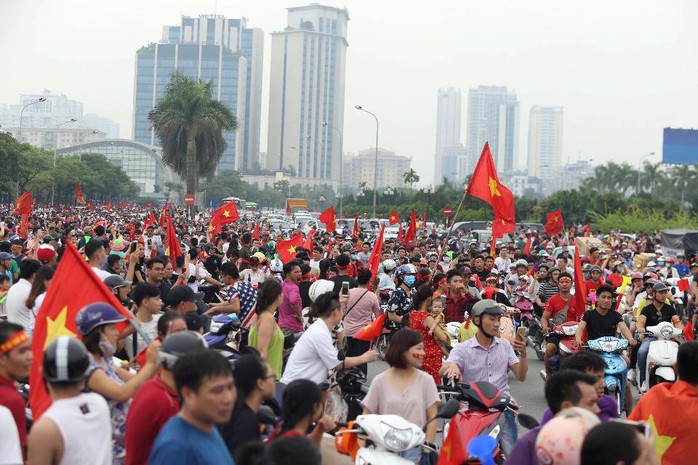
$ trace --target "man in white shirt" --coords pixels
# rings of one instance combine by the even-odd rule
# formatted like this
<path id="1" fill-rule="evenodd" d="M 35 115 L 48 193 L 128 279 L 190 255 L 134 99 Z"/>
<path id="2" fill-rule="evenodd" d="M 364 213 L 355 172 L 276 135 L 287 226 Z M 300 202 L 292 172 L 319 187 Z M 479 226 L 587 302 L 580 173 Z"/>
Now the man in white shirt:
<path id="1" fill-rule="evenodd" d="M 140 283 L 132 290 L 132 298 L 137 308 L 136 319 L 142 332 L 147 336 L 149 340 L 145 340 L 140 332 L 137 333 L 135 345 L 134 342 L 134 333 L 125 337 L 125 341 L 124 348 L 131 361 L 157 337 L 157 324 L 162 314 L 160 312 L 163 307 L 159 288 L 152 284 L 146 283 Z"/>
<path id="2" fill-rule="evenodd" d="M 28 462 L 38 464 L 83 464 L 108 465 L 112 464 L 111 423 L 109 407 L 104 397 L 95 393 L 83 393 L 85 372 L 89 364 L 89 357 L 86 349 L 82 342 L 68 336 L 59 336 L 45 350 L 42 373 L 53 402 L 33 426 L 28 441 Z"/>
<path id="3" fill-rule="evenodd" d="M 494 265 L 499 271 L 501 273 L 508 273 L 512 262 L 509 256 L 509 246 L 506 245 L 501 248 L 499 256 L 495 258 Z"/>
<path id="4" fill-rule="evenodd" d="M 106 259 L 106 253 L 103 242 L 97 239 L 92 239 L 84 247 L 85 254 L 88 260 L 88 263 L 96 275 L 103 281 L 112 274 L 101 268 Z"/>
<path id="5" fill-rule="evenodd" d="M 338 357 L 338 350 L 333 344 L 331 330 L 342 321 L 343 313 L 342 306 L 332 293 L 328 292 L 319 296 L 315 302 L 319 318 L 303 334 L 294 346 L 286 366 L 281 382 L 287 385 L 297 379 L 307 379 L 317 383 L 327 382 L 328 372 L 333 369 L 341 370 L 377 360 L 378 355 L 376 351 L 372 349 L 357 357 L 345 357 L 342 361 Z"/>
<path id="6" fill-rule="evenodd" d="M 31 259 L 23 259 L 19 265 L 20 273 L 20 280 L 9 289 L 5 303 L 5 308 L 9 322 L 21 325 L 29 335 L 31 337 L 34 328 L 35 316 L 31 309 L 26 306 L 26 301 L 31 289 L 35 274 L 41 266 L 39 261 Z"/>

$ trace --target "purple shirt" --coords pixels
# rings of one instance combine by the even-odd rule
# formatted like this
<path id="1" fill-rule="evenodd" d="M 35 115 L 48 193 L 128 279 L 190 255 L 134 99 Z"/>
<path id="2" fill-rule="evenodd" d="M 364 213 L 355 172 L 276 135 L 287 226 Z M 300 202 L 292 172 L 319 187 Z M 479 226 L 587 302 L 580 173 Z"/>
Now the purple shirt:
<path id="1" fill-rule="evenodd" d="M 537 437 L 544 424 L 544 423 L 532 429 L 518 440 L 511 451 L 506 458 L 505 465 L 540 465 L 536 455 L 535 444 Z"/>
<path id="2" fill-rule="evenodd" d="M 302 309 L 302 303 L 300 295 L 299 286 L 295 283 L 287 279 L 283 281 L 282 286 L 283 301 L 279 309 L 279 314 L 278 323 L 280 328 L 290 330 L 295 332 L 299 332 L 303 330 L 303 322 L 296 318 L 295 314 L 290 307 L 295 304 L 299 310 Z"/>
<path id="3" fill-rule="evenodd" d="M 617 408 L 618 406 L 615 398 L 609 395 L 604 394 L 598 402 L 598 404 L 600 411 L 598 416 L 601 421 L 607 421 L 612 418 L 618 418 L 618 413 Z M 553 416 L 552 411 L 548 408 L 544 413 L 542 417 L 542 423 L 549 421 Z"/>
<path id="4" fill-rule="evenodd" d="M 510 396 L 510 391 L 508 383 L 508 368 L 520 362 L 509 342 L 496 336 L 489 349 L 482 347 L 475 336 L 468 340 L 455 346 L 450 353 L 446 363 L 454 363 L 459 369 L 462 375 L 462 382 L 486 381 L 492 384 L 505 395 Z"/>

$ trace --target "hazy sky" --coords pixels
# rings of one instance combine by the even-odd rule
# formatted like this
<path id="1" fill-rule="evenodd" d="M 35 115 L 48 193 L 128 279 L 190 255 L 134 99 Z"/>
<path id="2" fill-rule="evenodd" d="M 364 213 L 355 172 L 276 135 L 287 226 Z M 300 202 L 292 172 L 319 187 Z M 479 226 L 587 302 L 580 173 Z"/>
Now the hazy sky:
<path id="1" fill-rule="evenodd" d="M 377 114 L 380 120 L 380 146 L 413 157 L 413 165 L 425 185 L 432 182 L 436 124 L 436 96 L 438 87 L 456 86 L 463 90 L 462 143 L 465 139 L 468 89 L 481 84 L 505 85 L 517 92 L 521 107 L 519 162 L 525 162 L 528 136 L 528 113 L 533 104 L 564 106 L 564 154 L 571 159 L 593 159 L 595 164 L 608 160 L 637 162 L 639 157 L 653 151 L 661 155 L 662 127 L 698 127 L 698 3 L 694 0 L 593 0 L 585 2 L 521 0 L 325 0 L 325 4 L 349 9 L 345 134 L 345 151 L 355 152 L 373 145 L 375 136 L 373 118 L 352 108 L 357 104 Z M 85 112 L 97 113 L 121 123 L 121 136 L 131 138 L 135 52 L 140 46 L 161 39 L 162 25 L 179 24 L 181 16 L 217 12 L 228 17 L 247 17 L 249 27 L 260 27 L 267 33 L 286 27 L 286 7 L 308 4 L 300 1 L 257 0 L 0 0 L 0 102 L 17 103 L 19 93 L 39 93 L 45 88 L 83 102 Z M 268 70 L 271 40 L 265 36 L 265 75 L 261 146 L 266 149 Z"/>

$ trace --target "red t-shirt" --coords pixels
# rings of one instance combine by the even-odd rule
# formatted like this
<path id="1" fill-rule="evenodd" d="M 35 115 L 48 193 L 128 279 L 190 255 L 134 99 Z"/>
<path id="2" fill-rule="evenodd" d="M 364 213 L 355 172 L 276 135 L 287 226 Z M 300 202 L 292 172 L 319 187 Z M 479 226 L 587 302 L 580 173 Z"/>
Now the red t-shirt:
<path id="1" fill-rule="evenodd" d="M 563 299 L 559 293 L 552 296 L 547 302 L 545 307 L 545 311 L 550 312 L 552 318 L 564 309 L 565 305 L 567 305 L 567 301 Z M 570 296 L 571 301 L 570 301 L 567 312 L 567 317 L 565 321 L 578 321 L 581 317 L 582 312 L 578 312 L 575 307 L 574 299 Z"/>
<path id="2" fill-rule="evenodd" d="M 132 400 L 126 422 L 125 444 L 126 448 L 126 465 L 145 465 L 156 437 L 165 424 L 170 418 L 178 413 L 180 407 L 178 397 L 175 391 L 163 381 L 159 376 L 146 382 L 138 391 Z"/>
<path id="3" fill-rule="evenodd" d="M 0 405 L 5 406 L 12 414 L 16 424 L 18 432 L 23 455 L 26 459 L 27 428 L 25 410 L 25 402 L 23 398 L 18 392 L 14 383 L 8 379 L 0 376 Z"/>
<path id="4" fill-rule="evenodd" d="M 598 283 L 590 279 L 591 280 L 586 280 L 585 282 L 587 293 L 595 293 L 598 288 L 603 284 L 604 284 L 602 280 L 598 280 L 600 281 Z"/>

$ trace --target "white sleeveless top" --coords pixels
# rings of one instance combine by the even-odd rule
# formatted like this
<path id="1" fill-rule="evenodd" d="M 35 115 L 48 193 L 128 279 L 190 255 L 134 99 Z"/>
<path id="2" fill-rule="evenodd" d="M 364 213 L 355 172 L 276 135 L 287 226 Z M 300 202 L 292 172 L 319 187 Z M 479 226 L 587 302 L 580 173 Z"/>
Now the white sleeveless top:
<path id="1" fill-rule="evenodd" d="M 112 432 L 109 408 L 106 401 L 101 395 L 94 393 L 84 393 L 75 397 L 55 401 L 43 415 L 52 420 L 58 428 L 62 436 L 64 449 L 61 465 L 112 465 Z"/>

